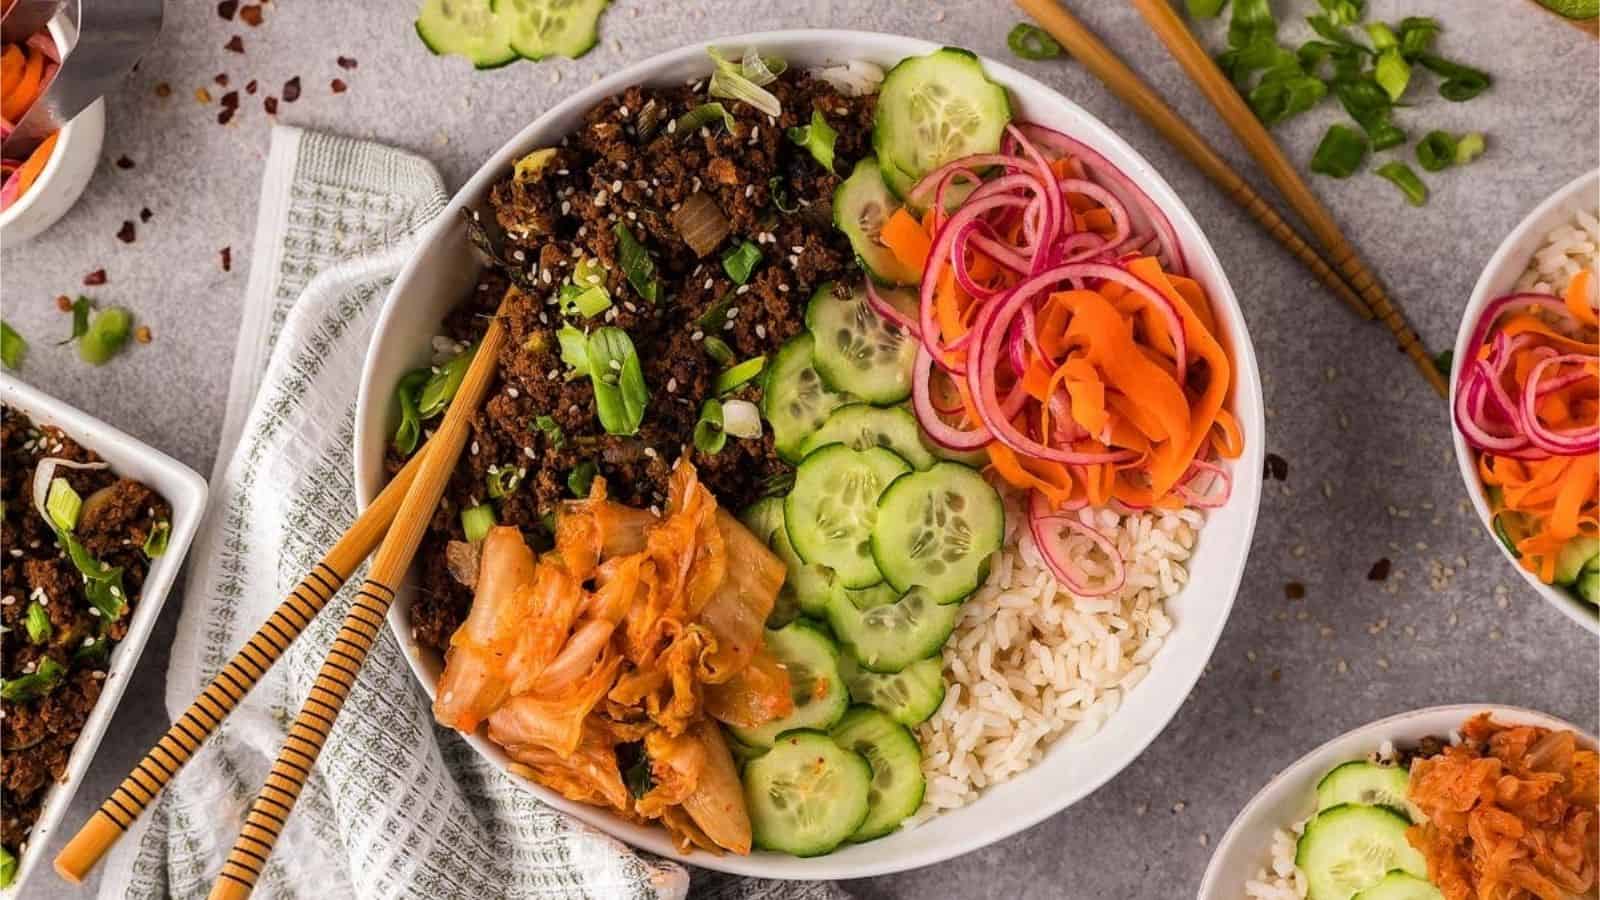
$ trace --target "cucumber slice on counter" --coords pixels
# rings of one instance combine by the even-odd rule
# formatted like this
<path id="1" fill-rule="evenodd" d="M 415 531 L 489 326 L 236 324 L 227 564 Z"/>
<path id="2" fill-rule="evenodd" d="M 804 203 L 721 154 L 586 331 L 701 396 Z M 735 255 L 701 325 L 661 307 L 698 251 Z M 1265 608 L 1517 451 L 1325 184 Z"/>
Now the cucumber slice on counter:
<path id="1" fill-rule="evenodd" d="M 1349 900 L 1357 893 L 1382 881 L 1391 870 L 1399 869 L 1423 879 L 1427 874 L 1426 859 L 1405 840 L 1409 820 L 1386 807 L 1346 804 L 1321 811 L 1307 824 L 1297 844 L 1296 865 L 1306 874 L 1309 900 Z"/>
<path id="2" fill-rule="evenodd" d="M 870 306 L 864 286 L 858 284 L 851 289 L 827 281 L 815 291 L 807 307 L 806 324 L 814 338 L 813 365 L 825 384 L 837 391 L 851 394 L 871 403 L 883 405 L 898 403 L 910 397 L 913 365 L 918 347 L 918 341 L 898 326 L 882 317 Z"/>
<path id="3" fill-rule="evenodd" d="M 944 48 L 926 55 L 904 59 L 888 72 L 878 94 L 872 142 L 884 183 L 896 196 L 904 198 L 917 181 L 939 166 L 966 155 L 997 152 L 1004 129 L 1013 116 L 1007 91 L 987 78 L 975 54 L 959 48 Z"/>
<path id="4" fill-rule="evenodd" d="M 1356 894 L 1352 900 L 1444 900 L 1443 894 L 1433 885 L 1425 879 L 1403 871 L 1396 870 L 1388 873 L 1376 884 Z"/>
<path id="5" fill-rule="evenodd" d="M 910 470 L 906 463 L 892 452 L 876 447 L 858 451 L 834 443 L 808 454 L 795 472 L 795 484 L 785 501 L 785 518 L 790 540 L 803 561 L 831 569 L 838 584 L 849 589 L 867 587 L 884 580 L 873 560 L 872 541 L 880 496 L 893 481 Z"/>
<path id="6" fill-rule="evenodd" d="M 510 46 L 513 18 L 497 13 L 490 0 L 425 0 L 415 23 L 415 31 L 431 52 L 437 55 L 458 55 L 470 60 L 477 69 L 488 69 L 500 67 L 518 59 L 518 53 Z"/>
<path id="7" fill-rule="evenodd" d="M 746 764 L 742 780 L 755 846 L 807 858 L 828 853 L 856 832 L 868 817 L 872 770 L 864 756 L 842 747 L 825 733 L 800 729 L 783 735 L 770 751 Z"/>
<path id="8" fill-rule="evenodd" d="M 925 471 L 904 476 L 889 487 L 880 500 L 871 541 L 872 555 L 885 580 L 900 593 L 919 587 L 936 602 L 949 605 L 963 600 L 986 579 L 991 555 L 998 550 L 1004 535 L 1004 506 L 997 492 L 975 470 L 956 463 L 942 462 Z"/>
<path id="9" fill-rule="evenodd" d="M 554 55 L 575 59 L 587 53 L 597 42 L 598 18 L 608 5 L 609 0 L 493 0 L 495 12 L 510 19 L 512 23 L 510 42 L 513 49 L 523 58 L 536 61 Z"/>
<path id="10" fill-rule="evenodd" d="M 798 462 L 805 456 L 800 451 L 801 446 L 827 419 L 836 409 L 850 402 L 851 398 L 834 392 L 825 385 L 813 366 L 814 338 L 808 333 L 794 337 L 779 349 L 766 370 L 761 411 L 773 429 L 775 446 L 780 456 L 790 462 Z"/>
<path id="11" fill-rule="evenodd" d="M 1316 790 L 1319 811 L 1344 804 L 1378 805 L 1386 807 L 1411 819 L 1407 798 L 1409 779 L 1409 770 L 1393 765 L 1382 765 L 1366 761 L 1353 761 L 1341 765 L 1328 772 L 1317 785 Z"/>
<path id="12" fill-rule="evenodd" d="M 882 227 L 900 204 L 884 182 L 877 159 L 869 156 L 857 161 L 851 174 L 835 191 L 833 203 L 834 224 L 849 240 L 861 266 L 876 282 L 888 285 L 915 285 L 920 282 L 921 271 L 901 261 L 879 238 Z"/>
<path id="13" fill-rule="evenodd" d="M 778 736 L 790 730 L 805 728 L 828 729 L 843 716 L 849 705 L 848 691 L 839 672 L 839 651 L 832 639 L 818 627 L 803 619 L 797 619 L 780 629 L 767 631 L 765 637 L 767 650 L 788 670 L 795 709 L 789 715 L 754 728 L 729 727 L 731 731 L 741 743 L 754 748 L 770 747 Z"/>
<path id="14" fill-rule="evenodd" d="M 871 707 L 859 706 L 851 709 L 829 733 L 839 746 L 857 753 L 867 760 L 872 773 L 868 797 L 868 816 L 847 839 L 852 842 L 868 841 L 892 832 L 921 805 L 926 787 L 921 768 L 922 757 L 919 744 L 908 729 L 881 711 Z"/>
<path id="15" fill-rule="evenodd" d="M 912 663 L 896 673 L 875 673 L 860 667 L 849 653 L 841 655 L 840 671 L 854 702 L 872 706 L 883 711 L 896 721 L 913 728 L 932 716 L 943 702 L 946 692 L 941 655 L 937 655 Z"/>
<path id="16" fill-rule="evenodd" d="M 828 605 L 828 621 L 847 653 L 865 669 L 880 673 L 899 672 L 917 661 L 937 657 L 960 616 L 961 604 L 941 604 L 920 588 L 901 594 L 885 583 L 861 590 L 837 589 Z"/>
<path id="17" fill-rule="evenodd" d="M 903 407 L 877 407 L 867 403 L 857 403 L 840 407 L 802 444 L 801 451 L 806 454 L 827 444 L 840 443 L 858 451 L 878 446 L 890 450 L 915 469 L 924 470 L 932 466 L 937 460 L 920 439 L 920 428 L 913 414 Z"/>

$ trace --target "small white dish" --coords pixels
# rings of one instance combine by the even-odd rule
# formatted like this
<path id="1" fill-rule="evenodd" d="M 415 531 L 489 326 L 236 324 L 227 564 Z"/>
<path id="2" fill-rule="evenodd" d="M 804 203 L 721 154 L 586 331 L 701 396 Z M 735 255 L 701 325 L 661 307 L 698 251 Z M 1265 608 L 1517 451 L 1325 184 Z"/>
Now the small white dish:
<path id="1" fill-rule="evenodd" d="M 1385 718 L 1345 733 L 1310 752 L 1265 785 L 1239 813 L 1214 851 L 1198 891 L 1198 900 L 1240 900 L 1244 895 L 1244 884 L 1270 863 L 1273 837 L 1279 829 L 1292 827 L 1316 811 L 1315 787 L 1322 777 L 1338 764 L 1368 756 L 1389 740 L 1398 745 L 1413 744 L 1428 736 L 1447 737 L 1471 717 L 1487 710 L 1501 724 L 1526 724 L 1576 732 L 1581 746 L 1595 748 L 1596 736 L 1547 714 L 1516 707 L 1477 704 L 1430 707 Z"/>
<path id="2" fill-rule="evenodd" d="M 105 102 L 102 98 L 94 101 L 61 130 L 50 158 L 34 184 L 12 204 L 0 213 L 0 245 L 12 247 L 33 239 L 66 214 L 79 198 L 92 178 L 102 150 L 106 123 Z M 59 48 L 70 48 L 76 39 L 72 27 L 64 15 L 57 15 L 50 23 L 49 32 Z"/>
<path id="3" fill-rule="evenodd" d="M 677 852 L 663 829 L 631 823 L 599 808 L 580 804 L 518 777 L 516 782 L 543 801 L 628 843 L 664 857 L 734 874 L 783 879 L 846 879 L 893 873 L 945 861 L 1020 832 L 1082 799 L 1125 768 L 1167 725 L 1199 678 L 1227 620 L 1244 569 L 1259 506 L 1266 438 L 1260 377 L 1245 320 L 1220 263 L 1196 220 L 1166 181 L 1125 140 L 1078 105 L 1025 74 L 992 59 L 981 60 L 988 75 L 1011 92 L 1015 117 L 1059 129 L 1089 144 L 1142 185 L 1171 220 L 1194 276 L 1213 299 L 1223 335 L 1237 367 L 1231 403 L 1246 436 L 1246 453 L 1232 464 L 1233 494 L 1226 506 L 1210 512 L 1189 565 L 1189 587 L 1166 604 L 1176 626 L 1148 672 L 1096 735 L 1077 743 L 1055 742 L 1032 769 L 988 790 L 971 805 L 871 842 L 846 846 L 826 856 L 804 858 L 759 851 L 746 856 Z M 539 116 L 484 163 L 419 240 L 414 256 L 393 283 L 370 346 L 358 398 L 354 464 L 359 503 L 369 504 L 384 484 L 383 455 L 397 413 L 392 390 L 403 372 L 429 362 L 431 340 L 445 315 L 471 291 L 479 266 L 461 223 L 462 208 L 481 208 L 493 184 L 510 173 L 514 160 L 536 148 L 551 145 L 577 128 L 588 108 L 634 84 L 677 85 L 708 74 L 706 47 L 756 48 L 806 68 L 859 60 L 886 65 L 940 48 L 929 41 L 876 33 L 818 29 L 735 35 L 683 47 L 625 68 L 577 92 Z M 441 656 L 413 639 L 410 616 L 413 586 L 401 586 L 388 621 L 420 683 L 432 698 L 442 666 Z M 465 738 L 486 759 L 504 770 L 509 757 L 481 733 Z"/>
<path id="4" fill-rule="evenodd" d="M 1532 210 L 1507 237 L 1488 262 L 1476 284 L 1462 318 L 1454 347 L 1449 399 L 1453 411 L 1462 364 L 1473 358 L 1476 348 L 1469 346 L 1479 319 L 1488 303 L 1510 292 L 1551 230 L 1570 223 L 1579 209 L 1593 214 L 1600 208 L 1600 169 L 1595 169 L 1564 185 Z M 1490 506 L 1476 468 L 1476 452 L 1468 445 L 1452 417 L 1451 430 L 1457 463 L 1469 496 L 1485 529 L 1485 533 L 1518 574 L 1547 602 L 1594 634 L 1600 634 L 1600 608 L 1586 603 L 1566 591 L 1544 583 L 1519 564 L 1494 531 Z"/>
<path id="5" fill-rule="evenodd" d="M 19 861 L 18 875 L 0 897 L 23 897 L 33 872 L 50 870 L 42 856 L 85 775 L 136 666 L 203 516 L 208 484 L 190 467 L 110 426 L 7 375 L 0 372 L 0 402 L 27 415 L 37 425 L 58 426 L 82 446 L 98 454 L 116 474 L 136 479 L 163 496 L 173 508 L 172 529 L 165 554 L 152 562 L 124 639 L 113 648 L 105 685 L 70 754 L 65 779 L 50 789 Z"/>

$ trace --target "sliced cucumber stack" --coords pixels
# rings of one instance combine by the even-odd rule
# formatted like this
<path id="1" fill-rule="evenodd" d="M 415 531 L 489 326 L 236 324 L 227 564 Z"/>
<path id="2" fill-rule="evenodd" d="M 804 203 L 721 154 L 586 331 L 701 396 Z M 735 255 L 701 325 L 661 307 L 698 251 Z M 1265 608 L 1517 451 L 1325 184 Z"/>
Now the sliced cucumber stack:
<path id="1" fill-rule="evenodd" d="M 857 403 L 840 407 L 800 446 L 803 455 L 830 443 L 841 443 L 857 451 L 879 446 L 894 453 L 914 469 L 925 470 L 938 461 L 922 442 L 919 426 L 913 414 L 903 407 L 879 407 L 866 403 Z"/>
<path id="2" fill-rule="evenodd" d="M 861 590 L 836 589 L 828 607 L 828 622 L 850 656 L 866 670 L 881 673 L 895 673 L 918 661 L 937 656 L 960 616 L 961 604 L 939 604 L 924 590 L 914 589 L 902 595 L 885 583 Z"/>
<path id="3" fill-rule="evenodd" d="M 987 576 L 990 557 L 999 549 L 1004 535 L 1004 506 L 997 492 L 974 470 L 960 464 L 944 462 L 899 479 L 885 491 L 879 503 L 871 540 L 872 555 L 886 582 L 902 593 L 918 587 L 937 604 L 958 603 L 977 588 Z"/>
<path id="4" fill-rule="evenodd" d="M 1353 761 L 1338 766 L 1326 774 L 1317 785 L 1316 790 L 1319 811 L 1343 804 L 1356 804 L 1384 806 L 1410 819 L 1411 814 L 1407 796 L 1410 775 L 1407 769 L 1394 765 L 1384 765 L 1367 761 Z"/>
<path id="5" fill-rule="evenodd" d="M 801 613 L 820 619 L 826 615 L 827 603 L 833 592 L 833 577 L 827 569 L 805 563 L 794 551 L 784 523 L 783 500 L 774 496 L 757 502 L 740 518 L 785 564 L 786 576 L 766 625 L 770 628 L 780 628 Z"/>
<path id="6" fill-rule="evenodd" d="M 942 164 L 970 154 L 995 152 L 1012 114 L 1007 90 L 987 78 L 977 57 L 969 51 L 945 47 L 928 55 L 904 59 L 886 74 L 877 102 L 872 142 L 884 184 L 903 199 L 918 180 Z"/>
<path id="7" fill-rule="evenodd" d="M 770 751 L 750 761 L 744 769 L 743 785 L 755 846 L 807 858 L 828 853 L 857 832 L 870 814 L 869 798 L 874 773 L 864 756 L 842 747 L 825 733 L 802 730 L 785 733 Z"/>
<path id="8" fill-rule="evenodd" d="M 1443 894 L 1433 885 L 1425 879 L 1401 870 L 1389 871 L 1378 883 L 1355 894 L 1353 900 L 1444 900 Z"/>
<path id="9" fill-rule="evenodd" d="M 851 289 L 828 281 L 821 285 L 812 296 L 806 312 L 806 325 L 814 338 L 813 365 L 826 384 L 836 391 L 853 395 L 871 403 L 883 405 L 898 403 L 910 397 L 913 365 L 918 347 L 916 339 L 896 325 L 880 316 L 870 305 L 864 288 L 860 283 Z"/>
<path id="10" fill-rule="evenodd" d="M 865 157 L 857 162 L 850 176 L 836 189 L 833 202 L 834 224 L 847 237 L 861 267 L 877 282 L 888 285 L 917 285 L 922 272 L 902 261 L 880 241 L 880 231 L 900 203 L 885 184 L 878 160 L 873 157 Z"/>
<path id="11" fill-rule="evenodd" d="M 732 727 L 732 733 L 741 743 L 754 748 L 771 747 L 778 736 L 790 730 L 805 728 L 828 729 L 843 716 L 849 705 L 848 692 L 839 671 L 839 652 L 831 638 L 816 626 L 803 619 L 797 619 L 779 629 L 766 631 L 766 647 L 788 672 L 794 709 L 789 715 L 753 728 Z"/>
<path id="12" fill-rule="evenodd" d="M 491 0 L 425 0 L 415 23 L 415 30 L 425 45 L 436 55 L 458 55 L 470 60 L 477 69 L 490 69 L 500 67 L 518 59 L 518 54 L 510 44 L 515 22 L 512 17 L 494 8 Z"/>
<path id="13" fill-rule="evenodd" d="M 881 711 L 871 707 L 859 706 L 851 709 L 830 732 L 832 739 L 842 748 L 860 754 L 868 762 L 871 772 L 867 803 L 869 814 L 847 839 L 853 842 L 869 841 L 892 832 L 920 806 L 925 792 L 925 780 L 921 770 L 922 757 L 919 744 L 908 729 Z"/>
<path id="14" fill-rule="evenodd" d="M 1306 826 L 1298 842 L 1296 864 L 1307 877 L 1308 900 L 1349 900 L 1358 893 L 1379 883 L 1393 870 L 1400 870 L 1420 878 L 1427 877 L 1426 859 L 1405 838 L 1410 823 L 1405 817 L 1385 807 L 1354 804 L 1344 804 L 1320 811 Z"/>
<path id="15" fill-rule="evenodd" d="M 788 462 L 797 462 L 804 457 L 799 449 L 836 409 L 850 402 L 851 398 L 834 392 L 825 385 L 813 366 L 814 340 L 810 334 L 801 334 L 792 339 L 777 351 L 766 371 L 762 402 L 762 413 L 772 427 L 777 451 Z"/>
<path id="16" fill-rule="evenodd" d="M 513 24 L 510 39 L 511 47 L 523 58 L 535 61 L 557 55 L 575 59 L 588 52 L 597 42 L 599 16 L 607 6 L 610 0 L 492 0 L 496 13 L 510 18 Z"/>
<path id="17" fill-rule="evenodd" d="M 875 707 L 907 727 L 915 727 L 932 716 L 943 702 L 946 692 L 940 656 L 936 655 L 913 663 L 894 673 L 877 673 L 861 668 L 849 654 L 842 654 L 840 670 L 854 702 Z"/>
<path id="18" fill-rule="evenodd" d="M 802 560 L 831 569 L 838 584 L 849 589 L 867 587 L 884 580 L 873 558 L 872 545 L 880 495 L 897 478 L 910 470 L 897 455 L 877 447 L 857 452 L 839 443 L 821 448 L 808 455 L 796 470 L 794 486 L 785 501 L 785 518 L 790 539 Z"/>

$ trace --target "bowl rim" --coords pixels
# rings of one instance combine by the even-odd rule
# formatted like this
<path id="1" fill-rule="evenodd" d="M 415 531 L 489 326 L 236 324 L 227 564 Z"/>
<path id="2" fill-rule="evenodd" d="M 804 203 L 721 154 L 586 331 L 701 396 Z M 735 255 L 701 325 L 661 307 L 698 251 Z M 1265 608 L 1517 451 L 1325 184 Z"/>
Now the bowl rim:
<path id="1" fill-rule="evenodd" d="M 1233 504 L 1241 504 L 1240 550 L 1228 576 L 1212 583 L 1205 602 L 1217 609 L 1209 634 L 1198 634 L 1182 662 L 1184 689 L 1162 701 L 1146 701 L 1161 708 L 1156 724 L 1119 752 L 1117 764 L 1047 802 L 1012 815 L 979 834 L 932 847 L 902 850 L 890 858 L 838 863 L 835 855 L 803 859 L 756 851 L 748 856 L 676 853 L 663 832 L 641 842 L 618 834 L 607 811 L 578 804 L 517 778 L 517 784 L 548 805 L 568 813 L 619 840 L 677 861 L 729 873 L 781 879 L 841 879 L 891 874 L 952 859 L 1011 836 L 1067 808 L 1122 772 L 1167 727 L 1199 680 L 1222 634 L 1241 584 L 1259 512 L 1266 424 L 1260 372 L 1243 310 L 1209 238 L 1179 194 L 1124 137 L 1061 92 L 1008 65 L 979 54 L 986 73 L 1009 89 L 1045 99 L 1100 133 L 1082 137 L 1136 168 L 1153 199 L 1176 223 L 1186 223 L 1199 240 L 1186 247 L 1191 268 L 1215 275 L 1216 300 L 1230 325 L 1225 337 L 1235 359 L 1235 382 L 1229 402 L 1249 413 L 1243 427 L 1260 438 L 1247 443 L 1245 454 L 1236 462 Z M 461 209 L 475 205 L 547 124 L 579 112 L 631 85 L 659 80 L 660 72 L 689 59 L 704 59 L 707 46 L 764 46 L 822 48 L 815 55 L 826 56 L 828 46 L 873 46 L 897 58 L 930 52 L 946 45 L 920 38 L 852 29 L 787 29 L 720 36 L 675 47 L 625 67 L 571 95 L 534 118 L 492 153 L 451 199 L 440 217 L 424 229 L 415 246 L 422 249 L 449 239 Z M 398 315 L 399 301 L 420 268 L 423 252 L 418 249 L 396 277 L 385 297 L 364 365 L 359 392 L 353 464 L 359 505 L 371 503 L 382 458 L 362 423 L 388 409 L 388 389 L 373 384 L 383 341 Z M 397 604 L 390 609 L 389 622 L 421 687 L 431 698 L 432 688 Z M 487 755 L 482 732 L 464 736 L 481 755 Z M 495 758 L 485 756 L 492 766 L 504 768 Z"/>
<path id="2" fill-rule="evenodd" d="M 1449 423 L 1456 460 L 1467 494 L 1488 537 L 1504 559 L 1545 601 L 1594 634 L 1600 635 L 1600 609 L 1541 581 L 1521 566 L 1495 534 L 1487 500 L 1477 472 L 1474 451 L 1469 447 L 1454 420 L 1454 408 L 1462 365 L 1473 353 L 1470 342 L 1478 320 L 1484 309 L 1493 299 L 1504 294 L 1524 271 L 1537 244 L 1524 253 L 1520 248 L 1531 240 L 1539 239 L 1552 227 L 1545 220 L 1560 210 L 1566 210 L 1570 219 L 1574 202 L 1587 195 L 1592 202 L 1600 202 L 1600 167 L 1579 175 L 1555 190 L 1527 213 L 1500 244 L 1481 272 L 1462 316 L 1454 343 L 1449 392 Z M 1585 206 L 1592 214 L 1595 207 Z"/>
<path id="3" fill-rule="evenodd" d="M 28 191 L 8 207 L 0 211 L 0 231 L 22 216 L 40 196 L 46 195 L 52 182 L 64 166 L 68 148 L 74 139 L 81 139 L 85 135 L 98 134 L 103 143 L 104 119 L 104 98 L 97 98 L 59 130 L 57 141 L 43 170 Z M 69 48 L 63 59 L 70 53 L 70 46 L 75 42 L 71 33 L 72 25 L 63 11 L 51 19 L 47 26 L 58 48 L 65 46 Z M 79 128 L 80 122 L 88 126 L 90 117 L 99 117 L 99 127 Z M 99 148 L 95 149 L 96 165 L 98 165 Z"/>
<path id="4" fill-rule="evenodd" d="M 1306 772 L 1322 766 L 1320 759 L 1344 744 L 1367 740 L 1371 753 L 1403 725 L 1420 720 L 1452 721 L 1456 723 L 1443 731 L 1447 734 L 1476 713 L 1489 712 L 1497 719 L 1515 724 L 1530 724 L 1571 730 L 1591 749 L 1600 743 L 1594 734 L 1556 716 L 1526 707 L 1485 703 L 1464 703 L 1431 706 L 1394 714 L 1350 729 L 1325 741 L 1299 757 L 1267 781 L 1237 813 L 1211 855 L 1197 891 L 1197 900 L 1231 900 L 1242 895 L 1242 885 L 1220 885 L 1222 861 L 1265 812 L 1268 798 L 1289 783 L 1307 778 Z M 1259 855 L 1264 862 L 1268 857 L 1269 845 L 1262 843 Z M 1274 827 L 1286 827 L 1292 823 L 1279 821 Z"/>
<path id="5" fill-rule="evenodd" d="M 33 825 L 13 883 L 0 892 L 0 897 L 22 896 L 22 889 L 42 863 L 44 853 L 77 793 L 114 717 L 203 518 L 208 492 L 207 482 L 188 465 L 114 427 L 5 373 L 0 372 L 0 402 L 26 414 L 35 423 L 55 425 L 110 464 L 112 472 L 137 478 L 164 496 L 173 508 L 172 529 L 166 553 L 151 563 L 137 607 L 133 611 L 126 636 L 114 647 L 103 688 L 69 754 L 65 779 L 47 788 L 39 819 Z"/>

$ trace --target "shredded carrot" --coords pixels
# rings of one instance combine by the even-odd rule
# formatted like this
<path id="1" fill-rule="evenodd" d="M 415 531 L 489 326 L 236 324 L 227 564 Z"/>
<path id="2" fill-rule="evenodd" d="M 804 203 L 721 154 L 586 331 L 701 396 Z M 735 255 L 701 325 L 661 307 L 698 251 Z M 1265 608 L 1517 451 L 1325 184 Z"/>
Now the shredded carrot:
<path id="1" fill-rule="evenodd" d="M 27 191 L 43 171 L 53 151 L 59 132 L 51 134 L 32 152 L 24 163 L 16 171 L 13 177 L 18 179 L 18 197 Z"/>
<path id="2" fill-rule="evenodd" d="M 931 240 L 922 223 L 902 207 L 892 214 L 879 233 L 879 239 L 895 256 L 903 264 L 919 271 L 924 268 L 931 249 Z"/>
<path id="3" fill-rule="evenodd" d="M 19 75 L 6 83 L 0 91 L 0 114 L 10 121 L 18 121 L 40 94 L 46 60 L 45 53 L 35 48 L 24 47 L 22 51 L 27 58 Z"/>
<path id="4" fill-rule="evenodd" d="M 1564 302 L 1568 310 L 1580 321 L 1590 325 L 1600 325 L 1600 320 L 1595 305 L 1590 302 L 1592 276 L 1588 269 L 1581 269 L 1572 277 L 1564 296 Z"/>

